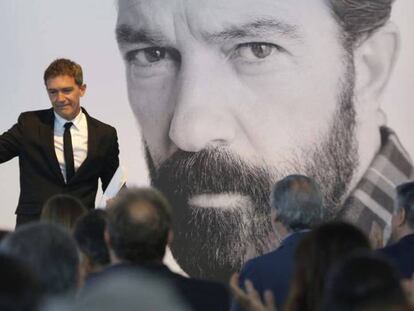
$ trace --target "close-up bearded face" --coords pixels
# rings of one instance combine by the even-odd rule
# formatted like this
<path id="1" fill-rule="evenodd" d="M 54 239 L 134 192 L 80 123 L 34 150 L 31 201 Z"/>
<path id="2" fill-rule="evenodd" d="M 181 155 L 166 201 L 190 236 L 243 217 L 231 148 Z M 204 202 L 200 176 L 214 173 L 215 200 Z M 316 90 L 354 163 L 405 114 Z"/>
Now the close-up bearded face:
<path id="1" fill-rule="evenodd" d="M 354 59 L 358 35 L 347 36 L 338 22 L 341 5 L 337 0 L 332 8 L 324 1 L 293 0 L 289 1 L 261 0 L 207 0 L 202 2 L 190 0 L 151 0 L 120 1 L 117 28 L 117 38 L 120 50 L 125 60 L 129 99 L 132 109 L 141 128 L 152 185 L 164 193 L 174 209 L 174 236 L 172 252 L 179 265 L 190 275 L 226 281 L 231 272 L 237 271 L 246 260 L 270 251 L 278 245 L 280 237 L 271 227 L 269 197 L 271 185 L 287 175 L 300 174 L 311 177 L 320 185 L 324 199 L 324 216 L 326 220 L 334 218 L 341 212 L 341 206 L 369 165 L 379 146 L 378 105 L 365 105 L 367 97 L 361 84 L 366 82 L 356 79 L 361 69 L 361 55 Z"/>
<path id="2" fill-rule="evenodd" d="M 330 129 L 321 143 L 310 150 L 301 150 L 288 167 L 253 166 L 222 148 L 217 148 L 194 153 L 179 151 L 161 164 L 160 168 L 155 168 L 148 148 L 146 148 L 147 161 L 153 186 L 163 192 L 172 204 L 174 211 L 174 241 L 172 245 L 172 251 L 179 264 L 189 275 L 198 277 L 227 280 L 232 272 L 238 271 L 246 260 L 268 252 L 276 247 L 278 243 L 271 225 L 269 196 L 271 187 L 276 181 L 290 174 L 301 173 L 314 178 L 321 186 L 325 204 L 325 220 L 333 219 L 340 210 L 341 202 L 348 189 L 358 160 L 354 133 L 355 119 L 352 98 L 353 75 L 350 71 L 338 97 L 338 111 L 332 119 Z M 216 204 L 212 206 L 197 206 L 193 197 L 201 199 L 208 194 L 221 195 L 220 200 L 226 201 L 225 208 Z M 308 159 L 304 164 L 302 159 Z"/>

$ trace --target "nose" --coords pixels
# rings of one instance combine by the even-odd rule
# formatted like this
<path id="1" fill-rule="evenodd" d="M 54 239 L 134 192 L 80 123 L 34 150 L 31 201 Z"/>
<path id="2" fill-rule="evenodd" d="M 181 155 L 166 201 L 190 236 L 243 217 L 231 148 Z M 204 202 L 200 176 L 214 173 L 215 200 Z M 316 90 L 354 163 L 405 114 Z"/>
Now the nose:
<path id="1" fill-rule="evenodd" d="M 64 99 L 66 99 L 64 94 L 63 93 L 63 92 L 58 91 L 56 96 L 57 102 L 62 102 L 66 100 Z"/>
<path id="2" fill-rule="evenodd" d="M 231 144 L 235 138 L 237 133 L 237 124 L 235 115 L 232 111 L 233 107 L 233 98 L 237 97 L 237 94 L 231 94 L 231 79 L 227 80 L 225 71 L 218 67 L 203 61 L 199 59 L 198 62 L 188 63 L 182 63 L 181 71 L 178 77 L 175 107 L 172 119 L 170 125 L 169 136 L 173 143 L 180 149 L 189 152 L 197 152 L 209 148 Z"/>

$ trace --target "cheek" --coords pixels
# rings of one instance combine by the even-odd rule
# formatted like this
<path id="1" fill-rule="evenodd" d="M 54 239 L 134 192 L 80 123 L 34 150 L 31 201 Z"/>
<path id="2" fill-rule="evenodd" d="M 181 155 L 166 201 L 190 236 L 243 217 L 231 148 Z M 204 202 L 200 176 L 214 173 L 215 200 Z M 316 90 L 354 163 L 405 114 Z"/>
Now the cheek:
<path id="1" fill-rule="evenodd" d="M 245 89 L 249 90 L 250 103 L 246 111 L 243 123 L 251 125 L 247 129 L 249 136 L 254 137 L 256 147 L 272 155 L 282 152 L 288 156 L 288 150 L 308 147 L 318 142 L 330 127 L 333 116 L 338 106 L 338 102 L 336 94 L 337 88 L 330 87 L 312 79 L 312 75 L 305 73 L 301 74 L 297 73 L 261 77 L 244 81 Z"/>
<path id="2" fill-rule="evenodd" d="M 158 153 L 162 157 L 167 152 L 170 143 L 168 135 L 171 121 L 174 111 L 175 104 L 172 90 L 173 84 L 170 79 L 146 81 L 138 81 L 135 79 L 128 79 L 128 86 L 129 101 L 135 116 L 141 127 L 143 136 L 151 151 Z"/>

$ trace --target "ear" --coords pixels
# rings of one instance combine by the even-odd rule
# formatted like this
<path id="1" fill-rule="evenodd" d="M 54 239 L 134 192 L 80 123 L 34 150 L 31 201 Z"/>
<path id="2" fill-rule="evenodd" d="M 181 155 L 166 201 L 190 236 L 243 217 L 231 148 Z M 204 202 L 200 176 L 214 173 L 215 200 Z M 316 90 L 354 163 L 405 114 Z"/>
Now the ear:
<path id="1" fill-rule="evenodd" d="M 171 245 L 172 241 L 173 243 L 174 236 L 173 231 L 170 229 L 168 233 L 167 244 L 168 246 Z"/>
<path id="2" fill-rule="evenodd" d="M 81 97 L 84 96 L 85 92 L 86 92 L 87 86 L 88 85 L 84 84 L 79 87 L 80 91 L 80 95 Z"/>
<path id="3" fill-rule="evenodd" d="M 383 93 L 384 89 L 387 85 L 396 61 L 400 47 L 400 36 L 397 28 L 393 23 L 388 23 L 360 42 L 354 51 L 354 61 L 356 73 L 356 77 L 355 94 L 358 100 L 365 103 L 373 103 L 376 105 L 375 109 L 379 110 L 378 101 Z"/>
<path id="4" fill-rule="evenodd" d="M 406 221 L 406 213 L 404 208 L 402 206 L 398 211 L 397 215 L 396 216 L 396 224 L 399 228 L 400 227 L 404 225 L 405 225 Z"/>
<path id="5" fill-rule="evenodd" d="M 108 248 L 108 249 L 112 249 L 111 241 L 109 233 L 107 229 L 105 229 L 104 234 L 104 239 L 106 244 Z"/>

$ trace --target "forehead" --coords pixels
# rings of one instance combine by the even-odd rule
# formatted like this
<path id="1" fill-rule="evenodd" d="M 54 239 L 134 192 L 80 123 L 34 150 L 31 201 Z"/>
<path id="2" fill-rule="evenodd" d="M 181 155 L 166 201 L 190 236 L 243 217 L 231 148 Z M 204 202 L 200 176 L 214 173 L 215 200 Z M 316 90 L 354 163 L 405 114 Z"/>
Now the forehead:
<path id="1" fill-rule="evenodd" d="M 184 28 L 193 35 L 197 35 L 205 33 L 216 33 L 228 28 L 240 26 L 259 19 L 266 20 L 274 20 L 284 25 L 293 27 L 304 36 L 308 34 L 321 35 L 325 33 L 336 33 L 338 27 L 325 0 L 167 0 L 119 0 L 118 25 L 124 24 L 139 29 L 162 32 L 162 35 L 178 39 L 179 33 L 176 32 Z"/>
<path id="2" fill-rule="evenodd" d="M 66 75 L 60 75 L 58 76 L 49 78 L 46 82 L 47 87 L 52 88 L 71 86 L 77 85 L 76 84 L 74 77 Z"/>

